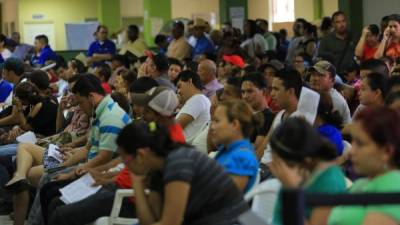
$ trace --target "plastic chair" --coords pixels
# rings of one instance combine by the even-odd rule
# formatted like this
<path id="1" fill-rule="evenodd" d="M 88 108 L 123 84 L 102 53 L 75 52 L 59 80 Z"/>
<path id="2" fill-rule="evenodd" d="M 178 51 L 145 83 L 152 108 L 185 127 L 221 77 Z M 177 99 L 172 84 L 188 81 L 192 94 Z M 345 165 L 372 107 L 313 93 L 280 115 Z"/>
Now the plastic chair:
<path id="1" fill-rule="evenodd" d="M 245 200 L 249 202 L 249 201 L 253 200 L 251 210 L 267 224 L 271 224 L 272 222 L 274 209 L 277 196 L 281 186 L 280 182 L 276 179 L 269 179 L 259 184 L 254 188 L 247 193 L 244 197 Z"/>
<path id="2" fill-rule="evenodd" d="M 127 197 L 133 197 L 135 192 L 131 189 L 118 189 L 116 193 L 114 200 L 113 206 L 110 217 L 102 217 L 98 219 L 93 223 L 90 225 L 130 225 L 137 224 L 139 223 L 138 219 L 130 218 L 125 218 L 119 217 L 123 199 Z"/>

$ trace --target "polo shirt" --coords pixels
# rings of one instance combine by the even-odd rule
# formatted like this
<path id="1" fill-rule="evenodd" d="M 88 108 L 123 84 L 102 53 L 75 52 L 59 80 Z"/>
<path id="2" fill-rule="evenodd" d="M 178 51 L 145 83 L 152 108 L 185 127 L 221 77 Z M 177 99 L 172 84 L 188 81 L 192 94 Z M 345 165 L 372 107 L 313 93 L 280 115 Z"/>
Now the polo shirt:
<path id="1" fill-rule="evenodd" d="M 95 117 L 92 122 L 92 126 L 90 132 L 90 136 L 89 140 L 91 147 L 88 156 L 88 160 L 92 159 L 97 156 L 99 152 L 104 150 L 114 152 L 117 150 L 116 139 L 119 133 L 131 120 L 128 114 L 109 96 L 104 97 L 100 103 L 97 107 L 95 111 Z"/>
<path id="2" fill-rule="evenodd" d="M 225 146 L 221 146 L 215 158 L 216 161 L 224 168 L 227 173 L 238 176 L 248 176 L 249 180 L 244 191 L 247 192 L 255 183 L 259 167 L 257 159 L 255 155 L 254 146 L 246 139 L 236 141 L 230 144 L 226 147 Z"/>
<path id="3" fill-rule="evenodd" d="M 40 55 L 38 60 L 38 64 L 43 66 L 44 64 L 45 66 L 46 61 L 53 60 L 51 61 L 55 61 L 57 60 L 57 56 L 55 52 L 53 51 L 49 45 L 47 45 L 47 46 L 42 49 L 41 48 Z"/>
<path id="4" fill-rule="evenodd" d="M 115 55 L 116 53 L 116 47 L 115 43 L 107 39 L 103 42 L 97 41 L 92 42 L 90 46 L 89 47 L 87 54 L 88 57 L 92 57 L 95 54 L 108 54 Z M 104 62 L 95 62 L 97 63 L 93 63 L 93 65 L 94 67 L 99 65 L 103 63 Z"/>
<path id="5" fill-rule="evenodd" d="M 0 103 L 1 103 L 5 102 L 7 98 L 8 98 L 11 93 L 13 89 L 13 88 L 12 84 L 7 81 L 2 79 L 0 82 Z"/>
<path id="6" fill-rule="evenodd" d="M 218 90 L 223 88 L 223 85 L 220 83 L 219 83 L 217 79 L 215 79 L 204 85 L 203 94 L 209 98 L 215 94 Z"/>
<path id="7" fill-rule="evenodd" d="M 205 54 L 210 54 L 214 53 L 214 46 L 212 42 L 205 36 L 203 35 L 202 37 L 198 38 L 194 47 L 192 54 L 192 58 L 194 58 L 198 55 Z"/>

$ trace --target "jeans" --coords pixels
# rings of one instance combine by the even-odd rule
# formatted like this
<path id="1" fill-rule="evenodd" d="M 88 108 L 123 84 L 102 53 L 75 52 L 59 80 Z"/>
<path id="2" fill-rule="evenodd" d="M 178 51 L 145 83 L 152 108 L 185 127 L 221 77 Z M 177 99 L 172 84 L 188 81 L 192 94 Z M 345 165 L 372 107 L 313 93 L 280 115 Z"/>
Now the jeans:
<path id="1" fill-rule="evenodd" d="M 17 152 L 18 144 L 10 144 L 6 145 L 0 146 L 0 156 L 6 156 L 10 155 L 15 156 Z"/>

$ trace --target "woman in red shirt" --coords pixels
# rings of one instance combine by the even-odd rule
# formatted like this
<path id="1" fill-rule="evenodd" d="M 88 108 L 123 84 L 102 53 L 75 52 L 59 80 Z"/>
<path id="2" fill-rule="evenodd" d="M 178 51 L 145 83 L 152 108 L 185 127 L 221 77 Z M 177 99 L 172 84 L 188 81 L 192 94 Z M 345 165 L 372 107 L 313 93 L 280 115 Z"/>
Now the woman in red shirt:
<path id="1" fill-rule="evenodd" d="M 360 61 L 362 62 L 369 59 L 374 58 L 375 54 L 378 49 L 379 45 L 379 28 L 376 24 L 371 24 L 363 29 L 362 35 L 357 45 L 355 50 L 355 54 Z"/>
<path id="2" fill-rule="evenodd" d="M 386 56 L 392 58 L 395 62 L 399 57 L 400 59 L 400 15 L 398 14 L 394 14 L 389 16 L 389 21 L 388 26 L 385 30 L 384 33 L 383 38 L 375 55 L 375 58 L 379 59 L 380 58 L 384 56 Z"/>

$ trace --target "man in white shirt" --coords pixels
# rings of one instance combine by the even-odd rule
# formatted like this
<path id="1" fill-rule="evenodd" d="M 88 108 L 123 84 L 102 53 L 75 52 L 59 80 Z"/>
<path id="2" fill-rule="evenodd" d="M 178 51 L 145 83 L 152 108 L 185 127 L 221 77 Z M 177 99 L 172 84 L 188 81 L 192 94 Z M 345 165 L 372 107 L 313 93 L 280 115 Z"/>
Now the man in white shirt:
<path id="1" fill-rule="evenodd" d="M 265 165 L 271 162 L 271 155 L 270 148 L 268 142 L 270 136 L 274 129 L 283 121 L 294 114 L 297 110 L 300 97 L 302 89 L 302 81 L 301 77 L 297 71 L 293 70 L 280 70 L 277 74 L 273 79 L 272 85 L 271 96 L 274 101 L 278 106 L 281 110 L 275 117 L 268 134 L 263 148 L 264 152 L 260 153 L 260 149 L 257 149 L 257 155 L 258 157 L 262 156 L 261 163 Z"/>
<path id="2" fill-rule="evenodd" d="M 337 90 L 333 88 L 335 81 L 336 69 L 332 64 L 327 61 L 318 61 L 311 69 L 310 87 L 318 93 L 325 92 L 329 93 L 332 98 L 333 108 L 336 112 L 337 110 L 342 117 L 343 125 L 349 124 L 351 121 L 351 117 L 349 107 L 345 99 Z"/>
<path id="3" fill-rule="evenodd" d="M 179 99 L 182 105 L 181 109 L 178 113 L 176 117 L 177 122 L 184 128 L 184 133 L 186 142 L 190 144 L 199 134 L 207 124 L 210 120 L 210 110 L 211 104 L 209 100 L 202 92 L 203 87 L 200 79 L 199 75 L 191 71 L 187 70 L 180 73 L 177 84 Z"/>

